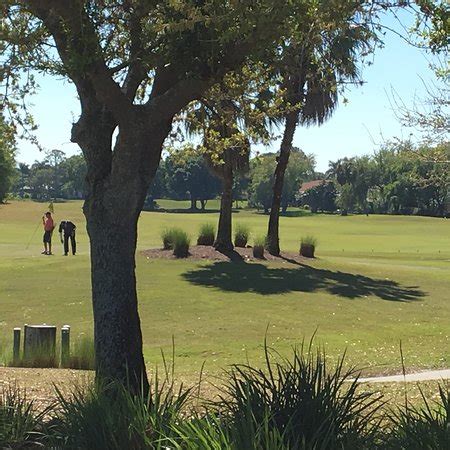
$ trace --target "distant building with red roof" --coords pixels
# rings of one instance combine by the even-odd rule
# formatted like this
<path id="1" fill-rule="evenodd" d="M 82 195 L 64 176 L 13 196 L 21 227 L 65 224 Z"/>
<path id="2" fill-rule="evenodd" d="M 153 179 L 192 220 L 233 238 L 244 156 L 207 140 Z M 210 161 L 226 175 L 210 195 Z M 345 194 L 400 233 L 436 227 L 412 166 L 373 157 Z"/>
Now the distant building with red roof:
<path id="1" fill-rule="evenodd" d="M 330 180 L 320 179 L 316 180 L 315 180 L 302 183 L 302 184 L 299 190 L 300 193 L 304 193 L 313 188 L 326 184 L 330 182 Z"/>

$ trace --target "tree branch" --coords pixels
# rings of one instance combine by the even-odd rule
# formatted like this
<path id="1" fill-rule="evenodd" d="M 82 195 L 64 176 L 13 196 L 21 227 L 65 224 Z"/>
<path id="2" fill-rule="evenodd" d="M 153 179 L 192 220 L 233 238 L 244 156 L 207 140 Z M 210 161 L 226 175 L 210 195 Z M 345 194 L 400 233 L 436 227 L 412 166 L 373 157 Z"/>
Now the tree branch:
<path id="1" fill-rule="evenodd" d="M 98 37 L 91 21 L 84 9 L 84 2 L 77 0 L 19 0 L 19 4 L 23 5 L 42 21 L 54 38 L 60 56 L 67 70 L 68 74 L 77 87 L 80 97 L 94 91 L 97 100 L 113 113 L 119 123 L 129 120 L 129 114 L 132 109 L 132 103 L 124 94 L 112 77 L 103 57 Z M 92 90 L 87 86 L 92 84 Z"/>
<path id="2" fill-rule="evenodd" d="M 128 0 L 124 2 L 124 8 L 129 14 L 130 49 L 129 60 L 129 69 L 122 86 L 122 90 L 126 96 L 131 101 L 133 101 L 137 90 L 146 75 L 146 71 L 142 59 L 144 51 L 142 39 L 142 30 L 141 21 L 148 9 L 150 2 L 145 6 L 141 3 L 137 4 Z"/>

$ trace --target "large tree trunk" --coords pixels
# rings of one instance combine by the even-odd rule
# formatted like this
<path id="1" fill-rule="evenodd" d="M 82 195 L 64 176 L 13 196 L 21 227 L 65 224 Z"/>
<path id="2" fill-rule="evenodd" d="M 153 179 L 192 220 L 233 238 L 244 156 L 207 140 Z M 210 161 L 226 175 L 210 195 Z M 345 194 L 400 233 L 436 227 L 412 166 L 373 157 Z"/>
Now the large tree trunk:
<path id="1" fill-rule="evenodd" d="M 280 255 L 279 238 L 279 220 L 282 195 L 284 181 L 284 177 L 287 167 L 292 146 L 292 143 L 299 116 L 298 112 L 294 111 L 289 113 L 286 117 L 285 127 L 282 140 L 280 147 L 280 153 L 277 162 L 274 178 L 272 204 L 270 214 L 267 237 L 267 244 L 269 253 L 276 256 Z"/>
<path id="2" fill-rule="evenodd" d="M 87 160 L 88 173 L 86 181 L 87 191 L 83 210 L 87 221 L 87 229 L 90 240 L 91 274 L 97 378 L 121 383 L 135 394 L 147 394 L 149 387 L 143 355 L 142 337 L 138 312 L 135 271 L 135 255 L 137 239 L 137 223 L 149 186 L 158 166 L 163 141 L 170 127 L 170 122 L 156 123 L 154 128 L 140 126 L 137 121 L 130 121 L 131 125 L 121 128 L 113 152 L 110 145 L 115 124 L 108 115 L 95 109 L 84 113 L 72 130 L 72 140 L 80 145 Z"/>
<path id="3" fill-rule="evenodd" d="M 93 298 L 94 327 L 97 376 L 107 381 L 113 380 L 122 382 L 134 393 L 148 393 L 148 383 L 143 356 L 140 322 L 138 313 L 135 270 L 135 253 L 137 237 L 137 212 L 121 214 L 122 206 L 114 203 L 103 204 L 101 200 L 95 198 L 95 208 L 85 208 L 87 223 L 87 229 L 90 237 L 92 294 Z"/>
<path id="4" fill-rule="evenodd" d="M 232 197 L 233 175 L 232 165 L 227 162 L 223 172 L 222 179 L 223 191 L 222 191 L 220 211 L 219 221 L 216 242 L 215 240 L 214 246 L 217 250 L 224 251 L 228 251 L 233 250 L 232 235 Z"/>

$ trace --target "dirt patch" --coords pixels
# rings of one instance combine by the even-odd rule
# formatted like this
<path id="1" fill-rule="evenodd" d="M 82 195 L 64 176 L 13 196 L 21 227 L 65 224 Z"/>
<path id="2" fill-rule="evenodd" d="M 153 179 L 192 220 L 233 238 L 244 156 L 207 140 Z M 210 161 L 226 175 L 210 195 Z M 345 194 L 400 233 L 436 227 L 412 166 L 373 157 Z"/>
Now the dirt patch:
<path id="1" fill-rule="evenodd" d="M 260 259 L 253 256 L 253 249 L 250 247 L 242 248 L 236 247 L 232 252 L 221 252 L 210 246 L 197 245 L 190 247 L 188 257 L 182 259 L 219 261 L 269 261 L 288 262 L 294 264 L 302 264 L 313 259 L 302 257 L 298 253 L 290 252 L 283 252 L 279 257 L 271 255 L 267 252 L 264 253 L 264 258 Z M 180 259 L 173 255 L 173 250 L 166 250 L 157 248 L 141 251 L 141 254 L 149 259 Z"/>
<path id="2" fill-rule="evenodd" d="M 57 398 L 56 388 L 68 399 L 77 387 L 82 389 L 88 387 L 94 380 L 95 372 L 91 371 L 67 369 L 20 368 L 12 367 L 0 367 L 0 392 L 5 388 L 11 387 L 15 388 L 19 388 L 21 392 L 25 394 L 27 400 L 32 400 L 35 406 L 38 410 L 42 410 L 46 407 L 51 405 Z M 222 380 L 213 376 L 209 379 L 204 376 L 200 387 L 198 385 L 199 379 L 198 375 L 187 375 L 183 376 L 177 376 L 175 382 L 175 391 L 182 385 L 184 389 L 192 389 L 192 400 L 194 407 L 199 398 L 212 400 L 216 399 L 218 394 L 222 392 L 221 388 Z M 155 376 L 153 372 L 148 373 L 149 378 Z"/>
<path id="3" fill-rule="evenodd" d="M 75 386 L 84 386 L 94 379 L 94 372 L 89 371 L 66 369 L 48 369 L 24 368 L 0 367 L 0 389 L 10 386 L 17 387 L 26 392 L 26 397 L 33 400 L 38 408 L 47 406 L 55 400 L 56 396 L 55 386 L 65 395 L 69 395 L 73 391 Z"/>

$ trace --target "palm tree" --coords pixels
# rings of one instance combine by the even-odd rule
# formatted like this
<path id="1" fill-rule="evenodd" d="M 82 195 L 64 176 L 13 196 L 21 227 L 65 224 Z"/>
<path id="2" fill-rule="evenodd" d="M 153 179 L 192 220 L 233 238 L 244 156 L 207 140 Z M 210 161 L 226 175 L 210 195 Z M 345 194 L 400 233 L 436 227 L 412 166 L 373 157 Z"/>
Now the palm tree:
<path id="1" fill-rule="evenodd" d="M 328 28 L 327 32 L 319 32 L 325 28 L 320 26 L 316 28 L 313 20 L 310 29 L 302 34 L 298 42 L 290 41 L 284 49 L 280 62 L 280 69 L 287 103 L 291 105 L 284 117 L 284 130 L 275 172 L 273 188 L 273 197 L 268 227 L 267 242 L 268 251 L 274 255 L 280 255 L 279 236 L 279 219 L 284 177 L 288 163 L 294 135 L 298 124 L 308 126 L 315 124 L 320 125 L 330 117 L 337 106 L 338 100 L 338 90 L 341 83 L 346 82 L 355 82 L 360 78 L 356 62 L 360 53 L 367 49 L 371 34 L 368 29 L 362 26 L 353 26 L 350 19 L 343 19 Z"/>
<path id="2" fill-rule="evenodd" d="M 241 135 L 240 142 L 236 142 L 236 144 L 226 148 L 222 152 L 218 161 L 212 157 L 212 150 L 204 155 L 209 167 L 212 171 L 222 182 L 222 190 L 219 219 L 216 239 L 213 246 L 220 251 L 229 251 L 233 250 L 232 235 L 232 217 L 233 187 L 234 177 L 236 173 L 246 173 L 249 169 L 250 145 L 248 139 Z M 224 125 L 219 133 L 221 139 L 231 139 L 237 130 Z M 204 147 L 208 148 L 207 143 Z"/>
<path id="3" fill-rule="evenodd" d="M 236 174 L 244 174 L 249 171 L 250 141 L 267 140 L 270 133 L 269 126 L 270 113 L 267 112 L 270 107 L 272 97 L 267 94 L 266 80 L 256 67 L 245 67 L 242 72 L 233 74 L 220 84 L 213 87 L 203 98 L 190 108 L 187 115 L 187 127 L 190 134 L 202 135 L 204 156 L 209 168 L 222 182 L 222 188 L 220 212 L 215 248 L 221 251 L 229 251 L 233 250 L 232 235 L 232 218 L 233 182 Z"/>

